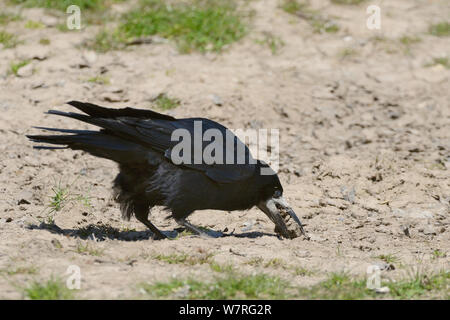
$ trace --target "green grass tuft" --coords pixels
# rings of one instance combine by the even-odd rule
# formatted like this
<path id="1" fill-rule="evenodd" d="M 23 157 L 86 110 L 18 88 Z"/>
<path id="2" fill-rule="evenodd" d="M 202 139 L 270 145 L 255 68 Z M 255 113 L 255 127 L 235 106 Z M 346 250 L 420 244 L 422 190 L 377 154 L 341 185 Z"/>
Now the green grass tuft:
<path id="1" fill-rule="evenodd" d="M 211 267 L 215 272 L 225 272 L 207 283 L 190 278 L 186 280 L 178 279 L 172 279 L 167 282 L 159 282 L 152 284 L 145 284 L 141 286 L 151 297 L 162 298 L 203 299 L 285 299 L 289 298 L 312 299 L 333 299 L 344 300 L 390 298 L 401 299 L 424 298 L 449 298 L 448 292 L 450 281 L 450 272 L 443 272 L 427 275 L 417 273 L 412 277 L 395 281 L 382 281 L 382 287 L 387 286 L 390 291 L 382 294 L 367 288 L 367 280 L 363 278 L 353 278 L 346 272 L 330 273 L 327 279 L 310 287 L 294 287 L 281 279 L 263 274 L 255 275 L 247 275 L 237 274 L 230 265 L 226 269 Z"/>
<path id="2" fill-rule="evenodd" d="M 281 5 L 280 7 L 286 12 L 294 15 L 295 14 L 306 8 L 307 5 L 305 3 L 301 3 L 296 0 L 284 0 Z"/>
<path id="3" fill-rule="evenodd" d="M 386 284 L 389 287 L 391 296 L 401 299 L 409 299 L 427 296 L 441 296 L 443 292 L 448 294 L 450 286 L 450 272 L 442 272 L 432 275 L 428 275 L 421 273 L 417 273 L 409 279 L 394 282 L 390 282 Z"/>
<path id="4" fill-rule="evenodd" d="M 218 262 L 212 261 L 209 264 L 209 265 L 211 269 L 212 270 L 219 273 L 232 273 L 234 270 L 233 266 L 230 264 L 225 264 L 225 265 L 217 263 Z"/>
<path id="5" fill-rule="evenodd" d="M 77 5 L 81 11 L 87 10 L 96 11 L 104 10 L 111 4 L 115 2 L 121 2 L 118 0 L 8 0 L 13 4 L 19 4 L 25 7 L 41 7 L 43 8 L 60 10 L 65 12 L 67 8 L 71 5 Z"/>
<path id="6" fill-rule="evenodd" d="M 86 42 L 85 46 L 90 49 L 98 52 L 103 53 L 113 50 L 117 50 L 125 48 L 125 40 L 121 38 L 117 31 L 112 32 L 105 30 L 103 30 L 96 34 L 96 36 L 91 40 Z"/>
<path id="7" fill-rule="evenodd" d="M 331 20 L 322 16 L 319 11 L 311 9 L 306 2 L 299 2 L 296 0 L 285 0 L 281 5 L 281 7 L 285 12 L 302 17 L 304 19 L 309 23 L 315 33 L 337 33 L 340 29 L 338 24 Z"/>
<path id="8" fill-rule="evenodd" d="M 10 73 L 11 73 L 17 76 L 18 74 L 19 69 L 29 64 L 31 62 L 28 60 L 24 60 L 16 63 L 11 63 L 10 66 Z"/>
<path id="9" fill-rule="evenodd" d="M 338 57 L 341 57 L 339 58 L 344 59 L 356 56 L 358 53 L 357 49 L 352 48 L 350 47 L 349 47 L 341 49 L 338 53 Z"/>
<path id="10" fill-rule="evenodd" d="M 412 46 L 422 41 L 421 40 L 419 37 L 415 36 L 414 37 L 405 35 L 400 38 L 399 41 L 403 46 L 404 47 L 404 51 L 406 54 L 410 54 Z"/>
<path id="11" fill-rule="evenodd" d="M 51 202 L 50 202 L 49 206 L 52 210 L 53 211 L 59 211 L 65 206 L 70 194 L 68 187 L 62 187 L 59 183 L 58 185 L 53 187 L 52 189 L 53 195 L 51 198 Z"/>
<path id="12" fill-rule="evenodd" d="M 181 102 L 180 101 L 179 99 L 170 97 L 166 94 L 164 93 L 157 96 L 153 101 L 157 108 L 161 110 L 168 110 L 173 109 L 179 106 Z"/>
<path id="13" fill-rule="evenodd" d="M 429 33 L 435 36 L 441 37 L 445 37 L 450 36 L 450 22 L 443 22 L 435 24 L 434 24 L 430 26 L 429 31 Z"/>
<path id="14" fill-rule="evenodd" d="M 32 300 L 56 300 L 73 299 L 73 294 L 65 285 L 61 280 L 55 279 L 51 279 L 44 283 L 33 282 L 30 287 L 24 289 L 24 293 L 26 297 Z"/>
<path id="15" fill-rule="evenodd" d="M 79 242 L 76 249 L 76 252 L 80 254 L 85 254 L 93 256 L 100 256 L 102 255 L 104 250 L 95 248 L 88 242 L 84 244 L 80 242 Z"/>
<path id="16" fill-rule="evenodd" d="M 287 265 L 285 261 L 279 258 L 273 258 L 269 260 L 264 264 L 264 268 L 287 268 Z"/>
<path id="17" fill-rule="evenodd" d="M 104 76 L 97 76 L 93 77 L 90 78 L 86 80 L 89 82 L 94 83 L 105 85 L 111 84 L 110 83 L 110 79 L 108 77 Z"/>
<path id="18" fill-rule="evenodd" d="M 262 257 L 254 257 L 252 258 L 246 262 L 245 263 L 245 264 L 253 266 L 261 266 L 263 264 L 264 260 Z"/>
<path id="19" fill-rule="evenodd" d="M 420 38 L 415 36 L 416 37 L 406 36 L 407 35 L 403 36 L 399 39 L 400 43 L 406 46 L 410 46 L 417 43 L 421 42 L 421 40 Z"/>
<path id="20" fill-rule="evenodd" d="M 396 263 L 400 261 L 400 259 L 394 255 L 392 254 L 382 254 L 375 257 L 387 263 Z"/>
<path id="21" fill-rule="evenodd" d="M 294 267 L 294 274 L 297 276 L 311 276 L 315 274 L 315 272 L 304 267 Z"/>
<path id="22" fill-rule="evenodd" d="M 225 1 L 213 0 L 208 1 L 202 0 L 193 0 L 183 3 L 169 4 L 161 0 L 142 0 L 139 8 L 124 15 L 122 23 L 117 31 L 125 38 L 129 40 L 142 37 L 156 35 L 172 40 L 176 43 L 180 52 L 187 53 L 194 51 L 204 52 L 209 51 L 220 52 L 228 45 L 241 39 L 247 32 L 247 27 L 243 20 L 244 15 L 238 11 L 234 2 L 230 0 Z"/>
<path id="23" fill-rule="evenodd" d="M 327 299 L 350 300 L 362 299 L 376 294 L 372 291 L 366 288 L 366 280 L 354 280 L 346 273 L 333 273 L 329 275 L 328 279 L 309 288 L 299 288 L 299 296 L 309 299 Z"/>
<path id="24" fill-rule="evenodd" d="M 440 258 L 447 257 L 447 254 L 443 251 L 442 251 L 439 249 L 435 249 L 432 253 L 433 258 L 436 259 Z"/>
<path id="25" fill-rule="evenodd" d="M 45 28 L 45 25 L 40 22 L 36 21 L 28 20 L 25 24 L 25 28 L 28 29 L 40 29 Z"/>
<path id="26" fill-rule="evenodd" d="M 286 292 L 288 284 L 276 277 L 272 277 L 264 274 L 254 275 L 240 275 L 232 273 L 224 277 L 217 277 L 211 282 L 204 282 L 192 279 L 185 280 L 173 279 L 167 282 L 160 282 L 153 284 L 145 284 L 141 287 L 153 297 L 164 298 L 173 297 L 187 299 L 211 299 L 215 300 L 220 299 L 284 299 L 288 296 Z"/>
<path id="27" fill-rule="evenodd" d="M 0 13 L 0 25 L 6 25 L 11 22 L 20 20 L 21 18 L 21 16 L 20 15 L 6 12 L 7 13 L 4 12 Z"/>
<path id="28" fill-rule="evenodd" d="M 430 67 L 438 65 L 442 65 L 444 67 L 448 69 L 450 69 L 450 61 L 448 57 L 436 57 L 438 58 L 433 58 L 433 60 L 431 63 L 427 64 L 426 63 L 426 67 Z"/>
<path id="29" fill-rule="evenodd" d="M 50 45 L 50 40 L 47 38 L 42 38 L 39 40 L 39 44 L 44 45 Z"/>
<path id="30" fill-rule="evenodd" d="M 91 200 L 88 193 L 84 194 L 79 194 L 72 192 L 71 188 L 76 183 L 77 178 L 70 184 L 66 184 L 64 187 L 60 182 L 52 187 L 52 191 L 53 193 L 50 197 L 50 202 L 48 205 L 49 210 L 47 217 L 47 223 L 54 224 L 54 215 L 58 212 L 62 210 L 66 205 L 78 203 L 87 208 L 92 209 Z"/>
<path id="31" fill-rule="evenodd" d="M 165 263 L 174 264 L 196 265 L 199 264 L 211 263 L 211 259 L 213 255 L 213 254 L 205 252 L 204 252 L 200 254 L 194 254 L 194 255 L 182 253 L 183 254 L 172 254 L 166 255 L 162 254 L 154 255 L 153 258 L 154 259 L 165 262 Z"/>
<path id="32" fill-rule="evenodd" d="M 285 43 L 284 43 L 282 39 L 268 32 L 264 32 L 263 34 L 263 38 L 255 40 L 255 42 L 270 49 L 272 53 L 272 55 L 274 55 L 278 53 L 281 47 L 283 47 Z"/>
<path id="33" fill-rule="evenodd" d="M 439 298 L 447 298 L 450 281 L 450 272 L 441 272 L 436 274 L 428 275 L 417 273 L 411 277 L 397 281 L 382 281 L 381 286 L 387 286 L 389 289 L 389 293 L 383 294 L 379 294 L 374 291 L 367 288 L 367 283 L 366 279 L 353 279 L 346 273 L 332 273 L 326 280 L 308 288 L 299 288 L 299 297 L 307 299 L 335 299 L 342 300 L 369 299 L 381 297 L 387 297 L 399 299 L 426 298 L 432 297 Z"/>
<path id="34" fill-rule="evenodd" d="M 324 33 L 322 32 L 331 33 L 337 33 L 340 29 L 338 25 L 334 22 L 323 18 L 318 16 L 315 16 L 317 17 L 310 19 L 310 23 L 313 28 L 314 32 L 319 33 Z"/>
<path id="35" fill-rule="evenodd" d="M 3 48 L 12 48 L 16 46 L 19 42 L 16 36 L 12 34 L 5 31 L 0 30 L 0 44 L 4 45 L 3 46 Z"/>
<path id="36" fill-rule="evenodd" d="M 6 269 L 0 269 L 0 274 L 6 274 L 10 276 L 12 275 L 23 274 L 28 274 L 32 275 L 37 274 L 38 270 L 37 267 L 33 266 L 29 266 L 31 267 L 18 267 Z"/>

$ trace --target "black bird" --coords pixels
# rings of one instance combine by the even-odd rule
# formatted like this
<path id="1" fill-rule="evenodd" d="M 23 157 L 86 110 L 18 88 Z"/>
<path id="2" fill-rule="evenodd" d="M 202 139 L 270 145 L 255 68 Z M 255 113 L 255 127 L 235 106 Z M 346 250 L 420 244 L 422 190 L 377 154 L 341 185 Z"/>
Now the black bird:
<path id="1" fill-rule="evenodd" d="M 283 189 L 277 175 L 273 172 L 263 175 L 261 170 L 271 170 L 269 166 L 262 161 L 253 159 L 247 147 L 233 134 L 219 123 L 203 118 L 192 118 L 178 119 L 152 111 L 129 108 L 113 109 L 76 101 L 67 102 L 86 114 L 49 110 L 47 113 L 76 119 L 100 127 L 100 131 L 62 129 L 35 127 L 43 130 L 67 133 L 63 135 L 27 135 L 33 142 L 61 145 L 65 147 L 34 146 L 39 149 L 55 149 L 66 148 L 85 151 L 95 156 L 109 159 L 118 163 L 120 171 L 114 181 L 114 198 L 120 205 L 123 218 L 127 220 L 133 215 L 151 230 L 155 239 L 166 238 L 148 219 L 149 210 L 155 206 L 164 206 L 177 222 L 196 234 L 205 234 L 200 230 L 185 220 L 193 211 L 206 209 L 227 210 L 245 210 L 257 206 L 274 222 L 277 231 L 284 237 L 291 238 L 281 212 L 290 214 L 304 235 L 303 227 L 294 212 L 283 198 Z M 211 153 L 218 156 L 220 161 L 211 162 L 206 159 L 195 159 L 195 151 L 204 152 L 207 145 L 204 140 L 197 146 L 194 138 L 190 143 L 194 152 L 187 154 L 185 149 L 177 155 L 188 161 L 176 160 L 174 151 L 181 140 L 172 139 L 177 128 L 179 133 L 187 133 L 194 136 L 200 124 L 200 134 L 204 134 L 211 128 L 224 137 L 228 134 L 232 138 L 231 161 L 226 163 L 227 148 L 223 142 L 223 148 Z M 243 150 L 243 156 L 235 150 Z M 238 158 L 246 160 L 238 163 Z"/>

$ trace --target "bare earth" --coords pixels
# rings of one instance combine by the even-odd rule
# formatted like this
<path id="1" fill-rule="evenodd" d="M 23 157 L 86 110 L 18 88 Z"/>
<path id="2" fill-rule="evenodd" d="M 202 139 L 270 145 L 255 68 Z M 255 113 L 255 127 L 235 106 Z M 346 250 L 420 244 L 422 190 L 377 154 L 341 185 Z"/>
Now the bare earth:
<path id="1" fill-rule="evenodd" d="M 382 272 L 383 279 L 403 278 L 418 269 L 428 273 L 449 269 L 450 241 L 450 70 L 441 65 L 426 66 L 436 57 L 450 54 L 450 38 L 427 34 L 429 24 L 449 19 L 449 1 L 382 1 L 382 28 L 378 31 L 366 29 L 366 6 L 337 6 L 325 1 L 311 1 L 312 7 L 335 19 L 342 28 L 338 33 L 315 34 L 304 19 L 287 14 L 278 7 L 278 2 L 266 0 L 248 3 L 255 13 L 249 35 L 220 54 L 179 54 L 172 43 L 145 44 L 128 50 L 99 54 L 86 51 L 79 45 L 98 31 L 96 25 L 77 31 L 61 32 L 55 26 L 34 30 L 24 29 L 26 19 L 50 23 L 48 12 L 40 9 L 23 9 L 24 20 L 10 23 L 5 29 L 18 35 L 25 42 L 14 49 L 0 49 L 0 299 L 24 298 L 23 290 L 34 280 L 45 281 L 53 276 L 65 279 L 68 266 L 79 265 L 82 275 L 82 286 L 75 296 L 90 299 L 123 299 L 144 297 L 138 284 L 187 277 L 208 281 L 215 275 L 208 264 L 169 264 L 154 258 L 158 254 L 210 254 L 218 264 L 231 264 L 243 274 L 264 273 L 278 276 L 297 286 L 310 286 L 326 278 L 329 273 L 344 271 L 364 278 L 368 266 L 380 262 L 379 255 L 392 255 L 398 258 L 394 270 Z M 287 197 L 312 239 L 281 240 L 275 235 L 273 223 L 257 208 L 244 212 L 201 211 L 189 217 L 192 223 L 233 236 L 205 239 L 190 235 L 171 240 L 154 241 L 144 226 L 135 220 L 121 221 L 118 205 L 111 199 L 111 182 L 117 173 L 115 163 L 70 150 L 34 150 L 24 135 L 39 132 L 31 126 L 46 126 L 81 129 L 89 126 L 79 122 L 43 114 L 49 109 L 70 110 L 64 103 L 71 100 L 87 101 L 113 107 L 154 108 L 151 100 L 161 92 L 179 98 L 182 105 L 166 113 L 179 117 L 208 117 L 232 128 L 275 128 L 280 130 L 280 177 Z M 58 185 L 70 187 L 70 201 L 54 215 L 56 227 L 45 226 L 53 191 Z M 150 220 L 174 236 L 179 226 L 158 208 L 151 213 Z M 283 40 L 284 46 L 276 53 L 256 42 L 267 31 Z M 30 58 L 33 71 L 20 77 L 9 74 L 10 63 Z M 408 47 L 398 41 L 404 35 L 421 37 L 421 41 Z M 86 80 L 99 75 L 108 77 L 111 84 L 96 84 Z M 314 271 L 309 275 L 295 275 L 295 267 Z M 75 199 L 79 195 L 90 197 L 90 207 Z M 51 39 L 49 46 L 38 43 L 41 38 Z M 221 106 L 214 103 L 213 94 L 224 102 Z M 116 5 L 113 10 L 122 11 L 124 5 Z M 87 245 L 90 249 L 83 253 L 79 248 Z M 444 253 L 436 258 L 435 250 Z"/>

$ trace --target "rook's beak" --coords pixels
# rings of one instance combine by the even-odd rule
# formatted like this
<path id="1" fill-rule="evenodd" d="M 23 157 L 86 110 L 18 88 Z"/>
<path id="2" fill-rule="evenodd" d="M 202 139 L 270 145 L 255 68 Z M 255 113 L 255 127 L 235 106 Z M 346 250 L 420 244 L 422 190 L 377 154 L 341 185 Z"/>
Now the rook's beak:
<path id="1" fill-rule="evenodd" d="M 306 237 L 307 236 L 300 221 L 293 210 L 282 196 L 279 198 L 269 198 L 268 200 L 262 201 L 258 204 L 258 208 L 262 210 L 271 220 L 276 226 L 276 230 L 285 238 L 294 238 L 300 235 L 295 233 L 295 230 L 289 230 L 285 222 L 289 220 L 288 216 L 295 221 L 299 228 L 301 233 Z"/>

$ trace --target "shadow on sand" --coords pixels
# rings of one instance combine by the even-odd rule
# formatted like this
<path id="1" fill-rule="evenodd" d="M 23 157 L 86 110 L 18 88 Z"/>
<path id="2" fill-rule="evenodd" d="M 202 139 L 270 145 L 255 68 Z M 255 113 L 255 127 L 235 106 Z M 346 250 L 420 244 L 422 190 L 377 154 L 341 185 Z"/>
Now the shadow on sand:
<path id="1" fill-rule="evenodd" d="M 135 241 L 152 239 L 153 233 L 148 230 L 144 231 L 126 230 L 122 230 L 106 225 L 96 225 L 92 224 L 78 229 L 63 229 L 56 225 L 42 222 L 38 225 L 34 223 L 27 228 L 32 229 L 46 230 L 52 233 L 83 239 L 89 239 L 99 241 L 103 241 L 107 239 L 113 240 L 130 241 Z M 252 231 L 254 232 L 235 233 L 233 232 L 228 234 L 208 229 L 201 228 L 212 238 L 230 237 L 245 238 L 258 238 L 264 236 L 269 236 L 276 237 L 278 235 L 261 232 Z M 177 239 L 178 237 L 185 229 L 181 227 L 170 231 L 163 231 L 161 232 L 170 239 Z M 189 234 L 182 237 L 201 237 L 196 235 Z"/>

